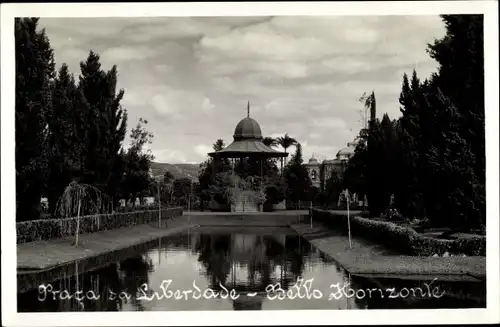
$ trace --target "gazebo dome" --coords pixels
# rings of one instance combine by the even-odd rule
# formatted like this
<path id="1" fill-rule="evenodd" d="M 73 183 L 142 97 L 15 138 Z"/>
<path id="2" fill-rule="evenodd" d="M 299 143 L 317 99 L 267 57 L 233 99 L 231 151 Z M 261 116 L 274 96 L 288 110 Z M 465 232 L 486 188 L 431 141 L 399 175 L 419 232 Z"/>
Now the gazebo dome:
<path id="1" fill-rule="evenodd" d="M 248 102 L 247 111 L 247 117 L 241 120 L 236 127 L 233 135 L 234 141 L 226 147 L 218 151 L 208 153 L 212 157 L 217 156 L 227 158 L 245 158 L 249 157 L 270 158 L 283 158 L 288 156 L 288 153 L 277 151 L 262 143 L 263 138 L 261 129 L 256 120 L 250 118 L 250 105 Z"/>
<path id="2" fill-rule="evenodd" d="M 248 117 L 241 120 L 237 125 L 235 129 L 233 137 L 235 141 L 249 139 L 255 139 L 262 140 L 262 134 L 261 129 L 257 121 L 252 118 Z"/>

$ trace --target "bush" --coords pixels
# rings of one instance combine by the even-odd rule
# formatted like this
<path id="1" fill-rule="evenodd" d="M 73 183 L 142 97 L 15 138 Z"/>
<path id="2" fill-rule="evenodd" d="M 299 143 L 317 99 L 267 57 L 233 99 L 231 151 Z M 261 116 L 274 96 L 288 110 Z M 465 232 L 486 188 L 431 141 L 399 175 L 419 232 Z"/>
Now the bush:
<path id="1" fill-rule="evenodd" d="M 157 203 L 153 203 L 151 204 L 142 205 L 130 206 L 122 206 L 114 208 L 114 212 L 118 213 L 131 212 L 141 211 L 154 210 L 158 210 L 158 205 Z"/>
<path id="2" fill-rule="evenodd" d="M 460 239 L 451 240 L 443 239 L 437 239 L 421 235 L 411 228 L 397 225 L 391 222 L 383 221 L 377 221 L 356 216 L 350 218 L 351 232 L 376 242 L 381 243 L 397 250 L 402 254 L 420 256 L 430 256 L 435 254 L 442 255 L 446 252 L 457 255 L 464 254 L 470 256 L 486 256 L 486 240 L 484 236 L 478 236 Z M 318 209 L 313 209 L 313 215 L 314 219 L 320 221 L 330 228 L 340 230 L 347 234 L 347 216 L 344 214 L 340 214 Z"/>
<path id="3" fill-rule="evenodd" d="M 272 184 L 274 185 L 268 185 L 265 190 L 266 197 L 268 201 L 274 204 L 276 204 L 284 200 L 284 195 L 280 188 L 276 185 Z"/>
<path id="4" fill-rule="evenodd" d="M 18 222 L 16 227 L 17 231 L 17 244 L 41 240 L 48 240 L 71 236 L 74 236 L 76 230 L 77 216 L 72 218 L 54 219 L 46 219 Z M 148 210 L 144 211 L 139 211 L 109 214 L 105 214 L 80 217 L 80 234 L 92 233 L 99 231 L 150 223 L 151 222 L 156 222 L 158 218 L 158 211 L 154 210 Z M 162 219 L 169 219 L 173 217 L 181 216 L 183 211 L 182 208 L 165 208 L 162 212 Z"/>

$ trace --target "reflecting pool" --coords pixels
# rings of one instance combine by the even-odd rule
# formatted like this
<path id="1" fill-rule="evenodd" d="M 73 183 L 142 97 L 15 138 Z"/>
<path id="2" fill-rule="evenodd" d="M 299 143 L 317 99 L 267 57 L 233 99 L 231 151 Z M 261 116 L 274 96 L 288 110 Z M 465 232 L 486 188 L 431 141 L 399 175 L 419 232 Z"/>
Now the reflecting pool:
<path id="1" fill-rule="evenodd" d="M 371 278 L 352 276 L 313 246 L 290 230 L 285 228 L 259 229 L 258 233 L 241 230 L 236 232 L 222 228 L 208 231 L 198 227 L 185 233 L 157 240 L 144 245 L 136 251 L 86 272 L 72 270 L 61 278 L 33 277 L 39 287 L 18 294 L 18 312 L 96 311 L 241 310 L 354 309 L 467 308 L 485 307 L 485 283 L 447 282 L 433 279 L 425 280 L 415 280 Z"/>

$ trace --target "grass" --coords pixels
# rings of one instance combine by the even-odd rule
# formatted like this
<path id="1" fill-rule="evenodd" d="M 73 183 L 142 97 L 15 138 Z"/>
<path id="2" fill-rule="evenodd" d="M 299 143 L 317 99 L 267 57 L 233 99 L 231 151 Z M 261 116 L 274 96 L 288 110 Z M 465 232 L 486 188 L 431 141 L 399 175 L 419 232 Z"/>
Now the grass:
<path id="1" fill-rule="evenodd" d="M 348 237 L 337 231 L 333 231 L 318 223 L 312 229 L 307 224 L 294 225 L 290 226 L 299 234 L 320 250 L 332 258 L 352 274 L 380 274 L 403 275 L 466 275 L 481 279 L 486 279 L 486 258 L 477 256 L 461 257 L 422 257 L 401 255 L 395 250 L 357 236 L 352 235 L 352 248 L 349 248 Z"/>

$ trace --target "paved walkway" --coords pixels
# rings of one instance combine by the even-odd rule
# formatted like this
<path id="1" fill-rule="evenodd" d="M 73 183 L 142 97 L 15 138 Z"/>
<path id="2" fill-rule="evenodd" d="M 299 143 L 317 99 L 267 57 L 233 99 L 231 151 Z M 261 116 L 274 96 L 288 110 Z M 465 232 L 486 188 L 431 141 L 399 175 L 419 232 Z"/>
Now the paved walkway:
<path id="1" fill-rule="evenodd" d="M 188 224 L 186 219 L 183 217 L 168 221 L 168 228 L 158 228 L 147 224 L 110 230 L 89 234 L 80 235 L 78 248 L 73 245 L 74 241 L 74 237 L 52 240 L 31 242 L 17 245 L 17 270 L 37 270 L 53 268 L 58 266 L 67 264 L 75 261 L 97 256 L 122 249 L 176 233 L 196 225 Z"/>
<path id="2" fill-rule="evenodd" d="M 486 258 L 477 256 L 471 257 L 430 257 L 402 256 L 387 248 L 382 245 L 372 243 L 360 238 L 352 238 L 352 248 L 349 248 L 348 236 L 342 235 L 338 232 L 329 230 L 318 224 L 311 229 L 310 225 L 304 224 L 290 226 L 299 234 L 320 250 L 334 259 L 348 271 L 354 275 L 389 276 L 401 275 L 410 276 L 461 276 L 466 279 L 473 280 L 484 280 L 486 276 Z"/>

